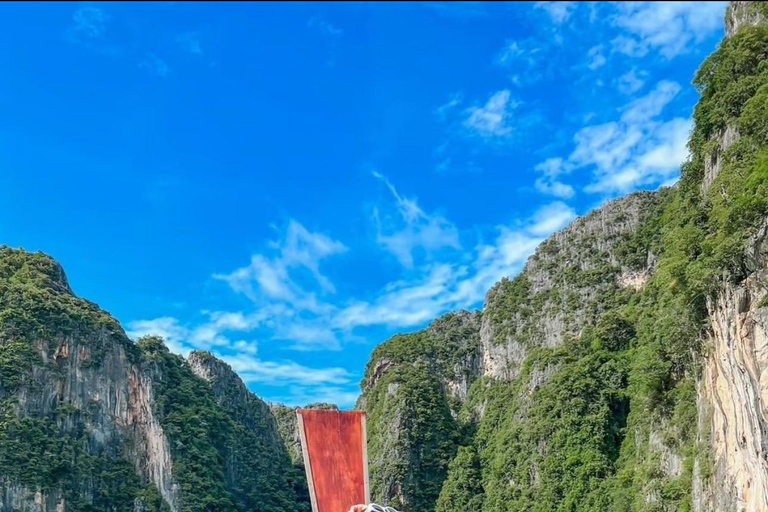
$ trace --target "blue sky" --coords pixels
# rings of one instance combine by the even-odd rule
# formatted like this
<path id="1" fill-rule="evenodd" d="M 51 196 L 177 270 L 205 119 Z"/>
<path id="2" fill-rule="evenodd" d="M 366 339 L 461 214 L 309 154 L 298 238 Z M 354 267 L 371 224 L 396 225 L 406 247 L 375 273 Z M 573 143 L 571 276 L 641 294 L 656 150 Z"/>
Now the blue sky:
<path id="1" fill-rule="evenodd" d="M 481 307 L 485 293 L 499 278 L 517 273 L 540 240 L 606 200 L 639 189 L 653 189 L 676 180 L 697 95 L 690 82 L 697 67 L 722 38 L 725 3 L 550 3 L 270 4 L 165 2 L 153 4 L 108 3 L 4 4 L 0 10 L 0 243 L 49 253 L 63 263 L 75 291 L 113 313 L 133 337 L 151 333 L 164 335 L 173 351 L 209 350 L 228 361 L 260 397 L 293 404 L 322 400 L 352 406 L 371 350 L 393 333 L 416 330 L 446 311 Z"/>

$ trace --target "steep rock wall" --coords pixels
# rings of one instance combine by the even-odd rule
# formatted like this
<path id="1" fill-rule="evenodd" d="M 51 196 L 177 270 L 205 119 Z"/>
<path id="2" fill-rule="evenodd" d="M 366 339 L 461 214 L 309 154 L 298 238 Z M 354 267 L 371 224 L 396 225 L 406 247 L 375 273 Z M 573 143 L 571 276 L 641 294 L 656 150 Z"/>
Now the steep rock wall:
<path id="1" fill-rule="evenodd" d="M 77 461 L 117 459 L 126 461 L 134 467 L 138 478 L 136 485 L 154 484 L 172 510 L 176 510 L 177 490 L 174 482 L 168 441 L 152 409 L 153 389 L 151 378 L 142 371 L 135 348 L 114 319 L 90 303 L 73 295 L 60 266 L 45 256 L 2 248 L 0 254 L 3 270 L 0 276 L 4 318 L 0 325 L 0 344 L 9 358 L 24 346 L 28 352 L 23 357 L 26 366 L 16 367 L 19 374 L 13 381 L 19 383 L 11 388 L 0 381 L 2 412 L 19 423 L 17 428 L 41 425 L 54 429 L 82 451 L 71 470 L 78 495 L 86 501 L 93 501 L 99 492 L 100 480 L 82 473 Z M 31 486 L 12 472 L 0 476 L 0 510 L 23 510 L 38 511 L 61 510 L 73 497 L 56 488 L 57 483 L 41 480 L 40 485 Z M 32 303 L 27 282 L 35 282 L 42 306 L 38 315 L 30 320 L 25 315 L 39 306 Z M 29 437 L 23 430 L 17 435 Z"/>
<path id="2" fill-rule="evenodd" d="M 715 477 L 707 501 L 715 510 L 734 510 L 740 512 L 755 512 L 768 510 L 768 307 L 758 307 L 762 298 L 768 296 L 768 222 L 750 242 L 751 253 L 749 260 L 752 272 L 741 285 L 729 285 L 707 305 L 711 322 L 711 330 L 708 337 L 711 352 L 705 359 L 701 383 L 701 398 L 699 407 L 707 413 L 708 421 L 702 427 L 707 430 L 704 434 L 710 440 L 714 454 Z"/>

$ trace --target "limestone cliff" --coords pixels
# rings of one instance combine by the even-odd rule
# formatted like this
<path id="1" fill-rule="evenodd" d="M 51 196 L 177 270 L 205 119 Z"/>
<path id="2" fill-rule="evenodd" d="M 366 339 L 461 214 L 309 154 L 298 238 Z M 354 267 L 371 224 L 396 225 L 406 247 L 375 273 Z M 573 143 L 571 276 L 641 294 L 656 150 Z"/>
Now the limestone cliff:
<path id="1" fill-rule="evenodd" d="M 768 222 L 750 242 L 749 276 L 739 285 L 728 285 L 707 303 L 707 307 L 712 324 L 707 334 L 707 341 L 711 351 L 705 359 L 699 390 L 700 394 L 699 406 L 703 415 L 702 435 L 710 440 L 714 452 L 715 476 L 712 489 L 700 504 L 699 509 L 731 510 L 753 512 L 768 510 L 768 306 L 759 307 L 760 300 L 768 295 Z"/>
<path id="2" fill-rule="evenodd" d="M 251 510 L 258 503 L 265 511 L 302 511 L 290 463 L 269 407 L 251 394 L 225 364 L 205 354 L 193 354 L 189 362 L 170 354 L 159 339 L 129 340 L 116 320 L 93 304 L 74 295 L 60 266 L 46 255 L 1 247 L 0 252 L 0 511 L 165 510 Z"/>
<path id="3" fill-rule="evenodd" d="M 372 500 L 418 510 L 427 510 L 432 507 L 445 477 L 448 465 L 464 432 L 457 417 L 469 389 L 479 374 L 481 313 L 464 311 L 443 316 L 421 332 L 396 336 L 377 348 L 366 370 L 362 395 L 357 407 L 367 410 L 368 417 L 369 457 Z"/>
<path id="4" fill-rule="evenodd" d="M 168 439 L 153 410 L 154 391 L 151 377 L 140 368 L 138 351 L 114 320 L 91 303 L 73 296 L 61 267 L 45 256 L 2 248 L 0 252 L 0 347 L 2 351 L 2 369 L 0 385 L 1 413 L 5 421 L 0 435 L 0 510 L 55 510 L 76 499 L 99 505 L 100 486 L 117 484 L 106 471 L 118 478 L 129 464 L 133 469 L 129 479 L 138 493 L 145 486 L 161 495 L 172 511 L 177 509 L 178 489 L 174 482 Z M 66 450 L 87 461 L 89 468 L 74 468 L 65 486 L 58 476 L 72 461 Z M 40 448 L 55 451 L 44 456 L 54 460 L 42 461 L 13 459 L 32 456 Z M 132 504 L 137 496 L 123 497 Z"/>
<path id="5" fill-rule="evenodd" d="M 450 314 L 438 320 L 423 332 L 396 336 L 375 350 L 362 384 L 363 394 L 357 406 L 369 413 L 369 452 L 373 498 L 407 508 L 430 510 L 434 507 L 451 459 L 474 427 L 465 425 L 459 416 L 482 419 L 489 399 L 482 391 L 490 381 L 513 381 L 522 373 L 529 351 L 541 347 L 558 347 L 569 337 L 577 336 L 585 326 L 592 325 L 606 308 L 607 301 L 640 288 L 650 274 L 654 255 L 645 253 L 640 265 L 622 263 L 627 239 L 652 213 L 659 202 L 657 193 L 638 193 L 608 203 L 545 241 L 531 258 L 522 273 L 513 280 L 503 280 L 489 292 L 483 312 Z M 556 365 L 533 368 L 525 389 L 533 389 L 545 384 L 556 370 Z M 431 450 L 414 427 L 420 424 L 429 429 L 435 448 Z"/>
<path id="6" fill-rule="evenodd" d="M 519 276 L 501 281 L 489 291 L 482 312 L 473 313 L 470 323 L 450 322 L 440 338 L 427 331 L 394 337 L 375 350 L 367 369 L 358 406 L 369 412 L 371 483 L 375 498 L 418 511 L 460 512 L 470 505 L 485 512 L 517 510 L 715 511 L 752 512 L 768 510 L 768 163 L 768 27 L 768 10 L 762 2 L 732 2 L 726 14 L 726 37 L 718 51 L 704 62 L 694 81 L 702 96 L 694 112 L 695 126 L 690 138 L 691 159 L 683 166 L 680 184 L 670 189 L 632 195 L 606 204 L 542 243 Z"/>

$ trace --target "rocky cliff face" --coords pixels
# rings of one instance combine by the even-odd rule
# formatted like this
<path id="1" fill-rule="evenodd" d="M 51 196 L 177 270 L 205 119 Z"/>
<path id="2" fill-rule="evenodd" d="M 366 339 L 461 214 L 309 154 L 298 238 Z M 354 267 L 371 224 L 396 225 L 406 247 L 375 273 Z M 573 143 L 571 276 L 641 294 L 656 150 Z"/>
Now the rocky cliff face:
<path id="1" fill-rule="evenodd" d="M 658 202 L 658 194 L 643 192 L 608 202 L 601 208 L 579 219 L 541 244 L 522 272 L 514 281 L 504 280 L 492 288 L 487 295 L 481 333 L 482 376 L 498 379 L 512 379 L 518 375 L 530 347 L 555 347 L 561 345 L 566 337 L 578 335 L 585 326 L 593 324 L 604 309 L 601 302 L 625 289 L 640 289 L 651 273 L 654 255 L 643 254 L 640 262 L 623 261 L 624 241 L 633 234 L 651 213 Z"/>
<path id="2" fill-rule="evenodd" d="M 742 27 L 747 26 L 764 24 L 768 18 L 768 13 L 765 7 L 758 1 L 735 1 L 730 3 L 725 19 L 726 25 L 726 36 L 731 38 Z"/>
<path id="3" fill-rule="evenodd" d="M 768 509 L 768 307 L 758 307 L 759 299 L 768 295 L 768 239 L 765 226 L 753 242 L 757 256 L 753 273 L 740 285 L 728 286 L 707 304 L 712 326 L 707 338 L 712 351 L 705 360 L 700 387 L 701 396 L 699 406 L 709 419 L 702 425 L 703 433 L 713 444 L 716 477 L 708 505 L 713 509 L 755 512 Z"/>
<path id="4" fill-rule="evenodd" d="M 768 218 L 746 240 L 741 279 L 734 282 L 725 282 L 706 302 L 709 326 L 704 334 L 708 351 L 704 357 L 701 378 L 698 384 L 699 437 L 711 445 L 714 476 L 709 482 L 696 481 L 694 510 L 754 511 L 768 510 L 768 379 L 768 334 Z M 739 165 L 737 153 L 742 132 L 748 138 L 757 135 L 753 123 L 745 122 L 758 98 L 758 94 L 746 102 L 739 117 L 731 119 L 711 137 L 709 152 L 705 161 L 705 178 L 701 188 L 705 198 L 725 166 Z M 768 21 L 768 9 L 761 2 L 732 2 L 726 14 L 726 33 L 728 38 L 734 38 L 747 27 L 763 25 Z M 753 112 L 764 118 L 768 113 L 764 107 Z M 753 145 L 755 141 L 751 140 L 744 144 Z"/>
<path id="5" fill-rule="evenodd" d="M 459 312 L 439 319 L 423 332 L 396 336 L 376 349 L 368 366 L 358 407 L 367 410 L 369 417 L 369 452 L 373 498 L 409 509 L 432 510 L 440 493 L 441 485 L 457 447 L 475 427 L 464 424 L 461 417 L 481 419 L 492 397 L 484 392 L 491 381 L 514 382 L 523 371 L 531 350 L 558 347 L 569 337 L 577 336 L 587 326 L 594 324 L 610 298 L 641 287 L 650 274 L 653 256 L 645 253 L 639 265 L 622 263 L 622 247 L 659 203 L 658 194 L 638 193 L 614 201 L 578 220 L 543 243 L 517 278 L 500 282 L 489 292 L 483 312 Z M 557 370 L 557 364 L 534 367 L 526 378 L 525 393 L 544 385 Z M 418 424 L 433 426 L 435 436 L 440 435 L 433 453 L 415 438 Z M 431 397 L 425 403 L 417 404 L 426 396 Z"/>
<path id="6" fill-rule="evenodd" d="M 193 354 L 188 363 L 168 353 L 161 341 L 150 339 L 134 345 L 111 316 L 71 292 L 62 268 L 47 256 L 0 247 L 0 510 L 17 511 L 128 510 L 203 510 L 206 499 L 216 499 L 218 510 L 247 510 L 258 502 L 270 510 L 303 510 L 294 487 L 289 461 L 268 406 L 251 394 L 225 364 L 206 354 Z M 193 477 L 208 476 L 194 467 L 210 456 L 209 483 L 190 488 Z M 209 420 L 203 425 L 193 423 L 201 418 Z M 185 396 L 194 390 L 194 398 Z"/>
<path id="7" fill-rule="evenodd" d="M 426 332 L 394 336 L 375 351 L 368 366 L 358 406 L 368 411 L 373 497 L 419 511 L 458 512 L 469 504 L 485 512 L 516 510 L 683 510 L 750 512 L 768 509 L 768 334 L 768 145 L 768 74 L 764 71 L 768 55 L 768 11 L 761 2 L 732 2 L 726 14 L 727 40 L 702 66 L 695 81 L 703 96 L 694 114 L 690 161 L 684 165 L 680 184 L 672 189 L 636 194 L 608 203 L 542 243 L 519 276 L 501 281 L 488 293 L 482 313 L 473 313 L 472 329 L 448 322 L 448 345 Z M 449 345 L 458 358 L 446 358 L 439 349 Z M 417 434 L 431 424 L 429 442 Z"/>
<path id="8" fill-rule="evenodd" d="M 445 477 L 448 464 L 455 454 L 457 444 L 463 433 L 457 416 L 474 380 L 480 375 L 480 328 L 482 315 L 478 312 L 463 311 L 444 316 L 424 330 L 413 334 L 396 336 L 377 348 L 366 370 L 362 395 L 357 407 L 367 410 L 368 417 L 369 458 L 372 500 L 393 504 L 397 507 L 423 510 L 432 507 Z"/>
<path id="9" fill-rule="evenodd" d="M 43 255 L 32 255 L 4 248 L 0 252 L 2 319 L 0 326 L 3 366 L 0 394 L 3 415 L 9 422 L 0 434 L 0 447 L 7 471 L 0 476 L 0 510 L 54 510 L 64 507 L 75 495 L 86 501 L 98 501 L 99 486 L 105 483 L 90 469 L 72 468 L 70 485 L 75 489 L 64 491 L 55 481 L 59 470 L 54 464 L 65 462 L 66 454 L 57 452 L 53 461 L 30 460 L 21 468 L 11 466 L 7 459 L 18 455 L 11 452 L 15 449 L 32 452 L 41 445 L 48 445 L 49 439 L 23 439 L 41 431 L 68 438 L 67 448 L 82 450 L 78 455 L 103 468 L 110 465 L 105 459 L 117 458 L 135 469 L 135 486 L 155 487 L 172 510 L 176 510 L 177 496 L 167 438 L 153 411 L 153 384 L 139 366 L 137 351 L 114 320 L 91 303 L 74 297 L 59 266 Z"/>

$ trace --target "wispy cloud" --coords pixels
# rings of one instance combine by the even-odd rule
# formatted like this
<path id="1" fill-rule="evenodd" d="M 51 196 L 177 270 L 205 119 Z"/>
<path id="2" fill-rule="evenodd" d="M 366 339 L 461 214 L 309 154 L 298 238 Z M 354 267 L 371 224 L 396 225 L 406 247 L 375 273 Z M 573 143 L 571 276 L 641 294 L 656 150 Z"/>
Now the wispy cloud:
<path id="1" fill-rule="evenodd" d="M 326 63 L 327 67 L 333 67 L 336 61 L 337 49 L 344 34 L 343 29 L 336 26 L 322 17 L 314 16 L 307 21 L 307 26 L 309 30 L 317 34 L 319 39 L 322 40 L 328 55 Z"/>
<path id="2" fill-rule="evenodd" d="M 472 132 L 482 137 L 492 138 L 509 136 L 512 132 L 511 119 L 514 110 L 518 104 L 511 98 L 511 94 L 509 90 L 502 90 L 493 94 L 483 106 L 474 106 L 467 109 L 466 113 L 465 126 Z"/>
<path id="3" fill-rule="evenodd" d="M 333 293 L 335 289 L 333 283 L 321 273 L 319 267 L 322 260 L 333 255 L 340 254 L 347 250 L 345 245 L 323 234 L 311 232 L 294 220 L 291 220 L 283 238 L 268 244 L 274 254 L 270 256 L 259 254 L 253 256 L 249 265 L 226 274 L 215 274 L 216 278 L 227 282 L 234 291 L 245 295 L 256 303 L 268 301 L 285 305 L 300 311 L 323 312 L 323 305 L 317 300 L 317 293 L 308 289 L 311 282 L 302 283 L 298 277 L 301 272 L 308 272 L 322 293 Z"/>
<path id="4" fill-rule="evenodd" d="M 517 86 L 526 86 L 535 84 L 551 74 L 553 67 L 552 51 L 553 47 L 552 41 L 544 37 L 508 40 L 495 58 L 495 64 L 511 70 L 510 80 Z"/>
<path id="5" fill-rule="evenodd" d="M 723 12 L 728 2 L 700 2 L 672 1 L 668 2 L 619 2 L 614 4 L 618 13 L 613 19 L 615 25 L 627 31 L 627 35 L 621 36 L 614 40 L 614 49 L 631 56 L 642 56 L 650 49 L 658 50 L 660 54 L 667 58 L 672 58 L 695 47 L 692 43 L 701 41 L 717 30 L 721 28 Z"/>
<path id="6" fill-rule="evenodd" d="M 204 53 L 199 32 L 189 31 L 169 35 L 155 26 L 149 26 L 145 18 L 124 16 L 114 5 L 103 3 L 88 3 L 76 9 L 72 15 L 71 23 L 64 32 L 64 38 L 66 42 L 85 48 L 96 54 L 117 59 L 159 77 L 166 77 L 170 75 L 173 67 L 168 59 L 169 55 L 178 54 L 179 49 L 193 56 L 202 57 Z"/>
<path id="7" fill-rule="evenodd" d="M 596 45 L 591 48 L 588 52 L 589 61 L 587 65 L 588 68 L 593 71 L 605 65 L 607 61 L 606 57 L 603 54 L 603 45 Z"/>
<path id="8" fill-rule="evenodd" d="M 196 32 L 186 32 L 178 35 L 176 38 L 176 43 L 185 51 L 193 55 L 202 56 L 204 52 L 202 47 L 200 35 Z"/>
<path id="9" fill-rule="evenodd" d="M 74 33 L 83 38 L 93 39 L 101 37 L 106 33 L 108 25 L 110 21 L 110 17 L 103 9 L 93 6 L 84 6 L 75 11 L 72 18 L 73 22 L 72 29 Z"/>
<path id="10" fill-rule="evenodd" d="M 124 50 L 115 37 L 113 28 L 114 22 L 113 18 L 105 8 L 90 3 L 77 8 L 72 15 L 71 22 L 64 32 L 64 38 L 66 42 L 80 46 L 98 54 L 114 57 L 123 54 Z"/>
<path id="11" fill-rule="evenodd" d="M 463 99 L 461 93 L 456 93 L 445 103 L 435 109 L 435 112 L 441 120 L 445 120 L 448 114 L 455 110 L 456 107 L 462 103 Z"/>
<path id="12" fill-rule="evenodd" d="M 155 75 L 161 77 L 165 77 L 170 74 L 171 70 L 167 63 L 160 57 L 153 53 L 147 53 L 143 59 L 139 61 L 138 67 L 146 70 Z"/>
<path id="13" fill-rule="evenodd" d="M 536 166 L 535 170 L 541 174 L 535 181 L 535 188 L 541 193 L 565 199 L 572 197 L 575 193 L 573 187 L 560 181 L 559 177 L 570 172 L 562 158 L 555 157 L 547 159 Z"/>
<path id="14" fill-rule="evenodd" d="M 271 343 L 289 341 L 288 348 L 300 350 L 331 350 L 348 340 L 355 339 L 357 330 L 380 326 L 397 329 L 414 328 L 448 311 L 479 306 L 489 288 L 502 277 L 516 274 L 544 237 L 564 226 L 575 217 L 574 209 L 561 202 L 548 203 L 527 217 L 496 228 L 490 242 L 480 242 L 462 254 L 456 251 L 436 252 L 435 257 L 416 256 L 418 247 L 434 250 L 460 248 L 458 228 L 442 216 L 426 213 L 415 200 L 403 197 L 383 175 L 374 175 L 388 187 L 403 228 L 379 237 L 383 249 L 396 255 L 405 266 L 402 276 L 383 285 L 376 292 L 364 297 L 333 295 L 334 286 L 319 268 L 324 260 L 348 250 L 343 243 L 321 233 L 309 231 L 296 221 L 291 221 L 280 238 L 268 244 L 263 253 L 253 255 L 249 265 L 215 277 L 226 282 L 235 293 L 245 295 L 253 301 L 253 312 L 204 311 L 205 321 L 188 326 L 170 316 L 128 323 L 130 337 L 155 334 L 165 337 L 172 351 L 185 354 L 194 349 L 209 350 L 229 363 L 246 382 L 286 387 L 291 391 L 280 399 L 297 404 L 326 399 L 350 405 L 357 395 L 352 376 L 341 368 L 310 368 L 291 361 L 276 361 L 263 358 L 255 343 L 247 341 L 256 336 Z"/>
<path id="15" fill-rule="evenodd" d="M 437 214 L 428 214 L 422 210 L 415 199 L 409 199 L 400 195 L 397 190 L 384 176 L 377 172 L 373 172 L 374 177 L 382 181 L 390 191 L 394 199 L 399 221 L 384 217 L 379 208 L 374 209 L 374 217 L 377 229 L 377 240 L 384 248 L 395 256 L 401 264 L 407 268 L 414 268 L 414 251 L 421 251 L 428 257 L 434 251 L 444 248 L 460 249 L 458 229 L 443 217 Z"/>
<path id="16" fill-rule="evenodd" d="M 628 124 L 647 122 L 660 115 L 662 111 L 669 103 L 681 90 L 679 84 L 669 81 L 663 80 L 658 83 L 654 89 L 647 95 L 633 101 L 621 109 L 623 112 L 621 117 L 621 121 Z"/>
<path id="17" fill-rule="evenodd" d="M 622 75 L 616 79 L 616 86 L 620 92 L 626 95 L 631 95 L 640 90 L 643 86 L 648 75 L 647 72 L 637 70 L 634 67 L 633 69 Z"/>
<path id="18" fill-rule="evenodd" d="M 314 16 L 308 20 L 307 25 L 310 28 L 315 30 L 323 35 L 334 38 L 341 37 L 344 33 L 342 29 L 335 26 L 326 20 L 318 16 Z"/>
<path id="19" fill-rule="evenodd" d="M 307 386 L 332 384 L 337 385 L 349 384 L 351 376 L 345 369 L 339 367 L 321 368 L 312 368 L 290 361 L 265 361 L 252 357 L 239 355 L 235 356 L 224 356 L 224 358 L 241 377 L 247 383 L 265 383 L 273 385 L 282 385 L 290 383 L 294 383 Z"/>
<path id="20" fill-rule="evenodd" d="M 555 24 L 561 24 L 567 21 L 570 17 L 573 11 L 577 6 L 577 2 L 567 1 L 543 1 L 535 3 L 535 8 L 545 10 Z"/>
<path id="21" fill-rule="evenodd" d="M 347 330 L 362 326 L 383 325 L 391 327 L 408 327 L 421 324 L 447 311 L 471 307 L 481 301 L 489 288 L 503 277 L 517 274 L 527 258 L 546 235 L 562 227 L 575 217 L 575 212 L 561 202 L 541 208 L 528 219 L 509 226 L 498 226 L 493 243 L 478 245 L 467 254 L 471 257 L 466 261 L 445 261 L 430 263 L 421 268 L 416 280 L 401 280 L 389 283 L 374 299 L 367 301 L 357 301 L 344 307 L 334 319 L 334 326 Z"/>
<path id="22" fill-rule="evenodd" d="M 251 331 L 267 320 L 271 314 L 266 311 L 259 311 L 246 315 L 240 312 L 205 312 L 208 320 L 192 328 L 182 325 L 175 317 L 161 317 L 153 319 L 128 322 L 128 335 L 134 339 L 148 335 L 157 335 L 163 337 L 172 351 L 186 356 L 191 350 L 209 350 L 216 347 L 224 349 L 234 349 L 250 353 L 255 353 L 257 346 L 255 342 L 250 342 L 240 339 L 233 341 L 229 340 L 232 332 L 242 333 Z"/>
<path id="23" fill-rule="evenodd" d="M 621 114 L 618 120 L 600 124 L 586 126 L 578 130 L 574 136 L 575 147 L 567 158 L 550 158 L 537 166 L 537 170 L 543 173 L 540 190 L 553 193 L 557 177 L 571 172 L 576 169 L 588 169 L 592 171 L 593 181 L 585 187 L 585 192 L 612 195 L 629 192 L 643 186 L 657 185 L 668 182 L 678 174 L 679 167 L 689 154 L 686 145 L 691 125 L 690 119 L 675 118 L 664 121 L 658 120 L 661 113 L 680 91 L 680 86 L 676 83 L 662 80 L 646 95 L 632 101 L 619 109 Z"/>

